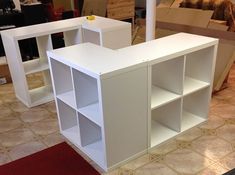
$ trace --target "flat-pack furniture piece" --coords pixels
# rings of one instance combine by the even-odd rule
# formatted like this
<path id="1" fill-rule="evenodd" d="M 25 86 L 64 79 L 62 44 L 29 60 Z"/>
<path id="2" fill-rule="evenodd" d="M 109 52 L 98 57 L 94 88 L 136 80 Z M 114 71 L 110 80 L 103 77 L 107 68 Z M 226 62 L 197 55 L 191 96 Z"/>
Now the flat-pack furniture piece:
<path id="1" fill-rule="evenodd" d="M 10 70 L 16 95 L 18 99 L 22 101 L 26 106 L 31 107 L 39 105 L 53 100 L 53 94 L 46 51 L 53 49 L 53 43 L 51 37 L 54 34 L 61 35 L 62 32 L 65 46 L 68 46 L 84 42 L 89 42 L 113 49 L 117 49 L 131 45 L 131 24 L 124 22 L 95 16 L 95 20 L 88 20 L 84 17 L 76 18 L 41 24 L 24 27 L 2 31 L 1 34 L 7 58 L 7 60 Z M 39 58 L 23 62 L 22 59 L 22 55 L 19 46 L 19 41 L 36 37 L 37 46 L 39 55 Z M 27 82 L 26 75 L 32 74 L 42 71 L 44 80 L 44 86 L 32 89 L 29 90 L 29 86 Z"/>
<path id="2" fill-rule="evenodd" d="M 183 33 L 173 35 L 137 45 L 116 50 L 112 50 L 89 43 L 85 43 L 55 50 L 47 52 L 49 60 L 57 110 L 60 128 L 61 133 L 99 165 L 103 170 L 108 171 L 118 166 L 147 152 L 147 150 L 193 127 L 207 119 L 212 87 L 218 40 L 213 38 L 205 37 Z"/>

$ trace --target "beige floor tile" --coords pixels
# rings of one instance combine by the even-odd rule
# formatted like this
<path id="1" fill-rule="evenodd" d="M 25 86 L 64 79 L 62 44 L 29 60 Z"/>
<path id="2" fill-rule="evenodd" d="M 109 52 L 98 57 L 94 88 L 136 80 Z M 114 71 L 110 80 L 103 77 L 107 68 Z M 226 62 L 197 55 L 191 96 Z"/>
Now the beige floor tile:
<path id="1" fill-rule="evenodd" d="M 38 122 L 33 122 L 35 123 L 30 124 L 30 128 L 32 129 L 35 134 L 40 135 L 48 135 L 59 131 L 58 121 L 56 119 L 48 118 L 50 119 L 46 119 Z"/>
<path id="2" fill-rule="evenodd" d="M 120 175 L 119 172 L 119 170 L 117 169 L 115 170 L 114 170 L 110 172 L 106 173 L 102 173 L 102 175 Z"/>
<path id="3" fill-rule="evenodd" d="M 148 154 L 146 154 L 128 163 L 121 167 L 121 168 L 126 169 L 134 170 L 150 162 L 151 160 L 150 155 Z"/>
<path id="4" fill-rule="evenodd" d="M 28 108 L 21 102 L 15 102 L 10 105 L 10 106 L 13 111 L 18 112 L 24 112 L 29 110 L 29 108 Z"/>
<path id="5" fill-rule="evenodd" d="M 223 167 L 218 163 L 215 164 L 211 165 L 205 169 L 201 172 L 196 175 L 221 175 L 227 172 L 229 170 Z"/>
<path id="6" fill-rule="evenodd" d="M 0 153 L 0 166 L 7 163 L 11 161 L 9 156 L 8 155 L 4 153 Z"/>
<path id="7" fill-rule="evenodd" d="M 220 161 L 220 162 L 223 166 L 229 170 L 233 169 L 234 167 L 235 169 L 235 152 L 234 152 L 230 154 L 226 156 L 226 157 L 221 160 Z"/>
<path id="8" fill-rule="evenodd" d="M 215 105 L 219 104 L 221 100 L 217 98 L 212 97 L 211 99 L 210 106 L 210 107 L 214 107 Z"/>
<path id="9" fill-rule="evenodd" d="M 1 133 L 12 130 L 18 128 L 24 124 L 18 119 L 10 119 L 8 120 L 4 120 L 0 121 L 0 133 Z"/>
<path id="10" fill-rule="evenodd" d="M 192 142 L 192 148 L 199 153 L 215 161 L 232 152 L 233 150 L 231 144 L 215 136 L 202 136 L 202 137 Z"/>
<path id="11" fill-rule="evenodd" d="M 9 119 L 11 116 L 11 119 L 13 115 L 14 117 L 14 112 L 10 109 L 8 108 L 10 107 L 4 106 L 0 106 L 0 120 L 3 119 L 7 119 L 5 118 Z"/>
<path id="12" fill-rule="evenodd" d="M 235 107 L 234 105 L 226 104 L 218 104 L 220 105 L 216 105 L 216 107 L 212 108 L 212 112 L 214 113 L 220 117 L 225 118 L 225 119 L 228 118 L 235 118 Z"/>
<path id="13" fill-rule="evenodd" d="M 161 163 L 153 162 L 151 163 L 150 163 L 140 168 L 135 171 L 134 175 L 176 175 L 178 174 L 171 169 L 165 165 Z"/>
<path id="14" fill-rule="evenodd" d="M 177 142 L 175 140 L 171 140 L 159 146 L 157 146 L 150 150 L 149 153 L 152 154 L 161 155 L 166 154 L 177 149 Z"/>
<path id="15" fill-rule="evenodd" d="M 7 94 L 14 93 L 14 89 L 12 83 L 7 84 L 1 85 L 0 86 L 0 95 L 4 95 Z"/>
<path id="16" fill-rule="evenodd" d="M 227 140 L 227 141 L 231 141 L 235 140 L 235 125 L 233 124 L 229 124 L 225 125 L 221 127 L 218 129 L 217 130 L 217 134 L 218 136 L 223 138 Z"/>
<path id="17" fill-rule="evenodd" d="M 227 102 L 233 105 L 235 105 L 235 96 L 233 96 L 233 97 L 227 100 Z M 234 91 L 233 94 L 235 95 Z M 235 88 L 234 89 L 235 91 Z"/>
<path id="18" fill-rule="evenodd" d="M 11 94 L 8 94 L 2 98 L 2 100 L 4 103 L 5 104 L 19 103 L 20 102 L 15 95 L 16 94 L 9 93 Z"/>
<path id="19" fill-rule="evenodd" d="M 193 174 L 197 173 L 211 164 L 212 164 L 212 161 L 211 161 L 205 157 L 204 157 L 193 151 L 188 149 L 179 149 L 166 155 L 165 160 L 166 164 L 170 166 L 170 167 L 178 172 L 178 173 L 183 174 Z"/>
<path id="20" fill-rule="evenodd" d="M 8 132 L 6 132 L 2 134 L 0 134 L 0 139 L 2 146 L 7 147 L 12 147 L 20 144 L 25 143 L 34 139 L 35 138 L 33 133 L 32 132 L 32 131 L 27 128 L 17 128 L 19 129 L 12 130 Z"/>
<path id="21" fill-rule="evenodd" d="M 225 124 L 223 123 L 225 123 L 223 119 L 220 118 L 215 115 L 211 115 L 207 121 L 201 125 L 200 124 L 199 128 L 204 129 L 215 129 L 223 125 Z"/>
<path id="22" fill-rule="evenodd" d="M 41 107 L 35 107 L 31 109 L 22 113 L 21 112 L 20 118 L 25 122 L 36 122 L 49 117 L 50 115 L 50 113 L 45 109 Z"/>
<path id="23" fill-rule="evenodd" d="M 218 99 L 227 100 L 233 97 L 234 97 L 234 95 L 233 91 L 232 91 L 229 89 L 225 89 L 215 94 L 213 97 Z"/>
<path id="24" fill-rule="evenodd" d="M 43 107 L 47 109 L 49 111 L 53 113 L 56 113 L 56 106 L 54 101 L 52 102 L 50 102 L 43 105 Z"/>
<path id="25" fill-rule="evenodd" d="M 201 136 L 202 134 L 201 130 L 197 128 L 193 128 L 187 131 L 188 132 L 183 133 L 175 138 L 177 139 L 175 140 L 180 141 L 185 141 L 189 142 Z"/>
<path id="26" fill-rule="evenodd" d="M 49 147 L 53 146 L 57 144 L 65 141 L 65 138 L 59 133 L 55 133 L 48 135 L 43 138 L 42 141 Z"/>
<path id="27" fill-rule="evenodd" d="M 27 156 L 42 150 L 46 148 L 46 146 L 42 143 L 38 141 L 34 141 L 26 143 L 13 147 L 9 152 L 10 157 L 14 160 Z"/>

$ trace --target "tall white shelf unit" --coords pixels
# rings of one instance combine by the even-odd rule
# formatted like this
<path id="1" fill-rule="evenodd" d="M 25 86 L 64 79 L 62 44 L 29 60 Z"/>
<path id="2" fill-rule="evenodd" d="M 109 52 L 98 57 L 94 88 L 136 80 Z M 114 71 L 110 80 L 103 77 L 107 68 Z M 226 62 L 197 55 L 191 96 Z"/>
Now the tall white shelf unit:
<path id="1" fill-rule="evenodd" d="M 146 63 L 141 60 L 138 62 L 135 60 L 131 61 L 127 61 L 125 57 L 118 56 L 117 51 L 112 50 L 89 43 L 83 43 L 78 45 L 60 49 L 48 52 L 55 95 L 56 103 L 59 119 L 61 133 L 85 153 L 106 171 L 110 168 L 129 158 L 138 156 L 146 150 L 148 144 L 146 136 L 147 134 L 147 99 L 146 95 L 147 89 L 147 68 Z M 130 127 L 134 121 L 137 121 L 134 127 Z M 137 88 L 132 88 L 134 84 Z"/>
<path id="2" fill-rule="evenodd" d="M 94 20 L 90 21 L 83 17 L 47 23 L 24 27 L 2 31 L 1 35 L 3 42 L 14 87 L 17 98 L 23 102 L 26 106 L 31 107 L 39 105 L 50 101 L 54 99 L 53 94 L 49 70 L 48 60 L 45 51 L 54 49 L 51 37 L 52 34 L 63 33 L 65 47 L 84 42 L 90 42 L 113 49 L 117 49 L 131 45 L 131 24 L 124 22 L 96 16 Z M 30 39 L 31 38 L 36 38 L 37 46 L 39 54 L 39 58 L 24 62 L 22 62 L 22 58 L 19 46 L 19 40 Z M 27 82 L 26 75 L 37 72 L 43 72 L 44 86 L 30 90 Z M 124 37 L 119 37 L 120 33 Z"/>
<path id="3" fill-rule="evenodd" d="M 148 150 L 181 133 L 199 124 L 207 119 L 209 104 L 212 88 L 216 54 L 218 41 L 217 39 L 183 33 L 173 35 L 148 42 L 116 50 L 112 50 L 88 43 L 55 50 L 48 52 L 52 78 L 56 100 L 59 121 L 62 134 L 76 145 L 102 168 L 107 171 L 120 165 L 144 153 Z"/>

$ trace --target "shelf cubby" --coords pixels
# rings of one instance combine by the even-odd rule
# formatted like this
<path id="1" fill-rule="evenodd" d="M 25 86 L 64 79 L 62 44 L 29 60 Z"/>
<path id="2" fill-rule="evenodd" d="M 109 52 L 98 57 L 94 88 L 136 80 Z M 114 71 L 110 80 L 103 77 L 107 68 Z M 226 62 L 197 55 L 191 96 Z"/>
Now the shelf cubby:
<path id="1" fill-rule="evenodd" d="M 98 97 L 98 92 L 97 79 L 94 78 L 75 69 L 72 69 L 73 77 L 75 92 L 77 108 L 79 109 L 82 108 L 87 107 L 94 104 L 94 105 L 98 103 L 99 102 Z"/>
<path id="2" fill-rule="evenodd" d="M 38 58 L 36 59 L 35 59 L 23 62 L 24 70 L 26 75 L 39 72 L 41 71 L 48 70 L 49 68 L 49 67 L 48 63 L 44 62 L 43 62 Z"/>
<path id="3" fill-rule="evenodd" d="M 80 36 L 82 36 L 81 32 L 81 28 L 77 29 L 68 31 L 64 31 L 63 33 L 65 46 L 70 46 L 76 44 L 78 44 L 82 42 L 82 37 Z"/>
<path id="4" fill-rule="evenodd" d="M 74 91 L 72 81 L 72 76 L 70 67 L 57 61 L 53 59 L 51 59 L 51 63 L 52 67 L 51 71 L 54 72 L 52 73 L 58 76 L 54 76 L 55 92 L 55 93 L 57 97 L 58 98 L 67 104 L 75 109 L 76 109 L 76 105 Z"/>
<path id="5" fill-rule="evenodd" d="M 57 100 L 58 109 L 59 113 L 58 112 L 59 117 L 60 129 L 63 135 L 69 139 L 72 142 L 78 145 L 80 145 L 80 134 L 76 110 L 75 110 L 66 104 L 62 101 L 58 99 Z"/>
<path id="6" fill-rule="evenodd" d="M 180 131 L 181 108 L 181 99 L 179 99 L 174 101 L 160 107 L 156 108 L 155 109 L 151 111 L 151 147 L 153 147 L 161 143 L 178 134 Z"/>
<path id="7" fill-rule="evenodd" d="M 53 99 L 53 89 L 51 85 L 46 85 L 44 86 L 43 86 L 29 90 L 29 94 L 31 102 L 33 106 L 37 106 L 38 105 L 46 102 L 47 101 L 51 101 L 49 100 Z"/>
<path id="8" fill-rule="evenodd" d="M 182 94 L 183 86 L 183 72 L 184 60 L 184 56 L 181 56 L 181 57 L 170 60 L 152 65 L 151 70 L 152 87 L 151 98 L 151 109 L 153 109 L 170 102 L 175 100 L 178 98 L 180 98 L 180 94 Z"/>
<path id="9" fill-rule="evenodd" d="M 84 116 L 78 112 L 78 117 L 80 132 L 81 141 L 81 145 L 85 152 L 94 160 L 98 162 L 104 162 L 104 150 L 102 140 L 102 136 L 101 127 L 96 124 L 92 121 L 88 119 Z"/>
<path id="10" fill-rule="evenodd" d="M 90 42 L 98 45 L 102 45 L 100 37 L 101 37 L 99 32 L 92 30 L 86 29 L 84 28 L 82 32 L 82 36 L 84 44 L 86 42 Z"/>
<path id="11" fill-rule="evenodd" d="M 183 97 L 183 107 L 182 118 L 181 131 L 184 131 L 197 125 L 200 123 L 201 123 L 206 120 L 208 116 L 208 112 L 209 108 L 208 105 L 210 97 L 210 87 L 209 87 L 202 89 L 190 94 Z"/>
<path id="12" fill-rule="evenodd" d="M 55 33 L 51 34 L 51 37 L 53 49 L 56 49 L 65 47 L 64 37 L 64 33 L 62 32 L 58 32 L 60 33 Z"/>
<path id="13" fill-rule="evenodd" d="M 211 81 L 213 61 L 214 47 L 210 47 L 197 51 L 196 51 L 186 55 L 185 71 L 184 88 L 183 94 L 189 94 L 195 91 L 202 89 L 202 88 L 210 86 Z"/>

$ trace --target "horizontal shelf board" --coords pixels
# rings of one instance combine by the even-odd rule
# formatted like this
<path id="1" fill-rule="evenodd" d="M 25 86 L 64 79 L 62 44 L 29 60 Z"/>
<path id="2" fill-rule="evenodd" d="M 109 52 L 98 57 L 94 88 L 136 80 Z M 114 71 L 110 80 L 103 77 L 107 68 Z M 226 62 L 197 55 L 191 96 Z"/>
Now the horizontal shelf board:
<path id="1" fill-rule="evenodd" d="M 75 144 L 80 145 L 79 142 L 79 129 L 77 125 L 75 126 L 74 126 L 68 129 L 62 131 L 62 134 L 72 142 Z"/>
<path id="2" fill-rule="evenodd" d="M 76 109 L 75 95 L 73 90 L 71 91 L 69 91 L 65 93 L 57 95 L 58 100 L 59 99 L 74 109 Z"/>
<path id="3" fill-rule="evenodd" d="M 156 121 L 152 120 L 151 123 L 151 147 L 153 147 L 173 137 L 177 135 L 179 133 L 161 124 Z"/>
<path id="4" fill-rule="evenodd" d="M 183 94 L 185 95 L 196 91 L 209 86 L 210 84 L 206 82 L 201 81 L 196 79 L 194 79 L 190 77 L 185 77 L 184 83 L 184 87 Z"/>
<path id="5" fill-rule="evenodd" d="M 182 120 L 181 132 L 182 131 L 184 131 L 193 127 L 205 121 L 206 119 L 203 118 L 193 114 L 186 111 L 183 111 Z"/>
<path id="6" fill-rule="evenodd" d="M 87 145 L 83 147 L 82 148 L 86 154 L 88 154 L 89 157 L 98 164 L 102 167 L 104 167 L 105 163 L 104 162 L 104 155 L 105 157 L 104 149 L 102 145 L 102 140 L 98 140 L 100 141 L 97 141 L 91 144 Z"/>
<path id="7" fill-rule="evenodd" d="M 41 87 L 29 90 L 30 99 L 31 99 L 32 106 L 34 106 L 48 102 L 54 100 L 54 96 L 52 86 L 43 86 Z"/>
<path id="8" fill-rule="evenodd" d="M 32 60 L 23 62 L 23 64 L 25 72 L 26 75 L 42 71 L 50 69 L 49 68 L 49 67 L 48 63 L 44 62 L 42 62 L 38 59 L 34 59 Z"/>
<path id="9" fill-rule="evenodd" d="M 163 89 L 155 86 L 152 86 L 151 103 L 151 109 L 154 109 L 160 106 L 175 100 L 181 97 L 179 96 L 181 95 L 178 95 L 169 91 Z"/>
<path id="10" fill-rule="evenodd" d="M 100 113 L 99 108 L 99 103 L 96 103 L 92 104 L 82 108 L 79 108 L 78 111 L 80 113 L 86 117 L 90 120 L 95 123 L 101 127 L 102 125 Z"/>

